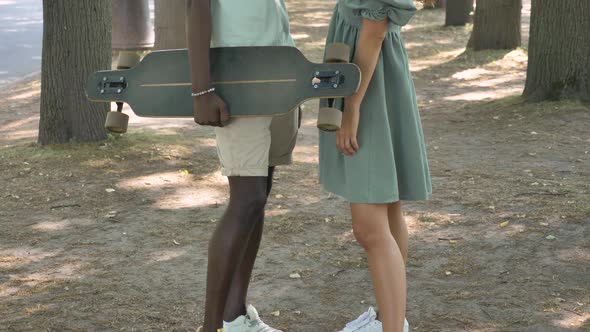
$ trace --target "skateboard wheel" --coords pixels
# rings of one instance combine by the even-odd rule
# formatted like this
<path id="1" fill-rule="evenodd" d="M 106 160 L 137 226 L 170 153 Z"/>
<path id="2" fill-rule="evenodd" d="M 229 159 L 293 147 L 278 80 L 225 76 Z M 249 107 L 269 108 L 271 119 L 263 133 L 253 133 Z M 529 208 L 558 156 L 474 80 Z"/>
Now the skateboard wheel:
<path id="1" fill-rule="evenodd" d="M 342 120 L 342 113 L 339 109 L 331 108 L 322 108 L 319 110 L 317 126 L 320 130 L 327 131 L 335 131 L 340 129 Z"/>
<path id="2" fill-rule="evenodd" d="M 121 51 L 118 56 L 116 68 L 119 69 L 129 69 L 134 67 L 138 64 L 140 63 L 142 56 L 140 52 L 134 51 Z"/>
<path id="3" fill-rule="evenodd" d="M 350 46 L 344 43 L 333 43 L 326 46 L 325 61 L 327 63 L 346 63 L 350 62 L 350 55 L 351 51 Z"/>
<path id="4" fill-rule="evenodd" d="M 118 133 L 122 134 L 127 132 L 129 117 L 128 115 L 121 112 L 109 112 L 106 119 L 105 123 L 105 127 L 107 131 L 114 133 Z"/>

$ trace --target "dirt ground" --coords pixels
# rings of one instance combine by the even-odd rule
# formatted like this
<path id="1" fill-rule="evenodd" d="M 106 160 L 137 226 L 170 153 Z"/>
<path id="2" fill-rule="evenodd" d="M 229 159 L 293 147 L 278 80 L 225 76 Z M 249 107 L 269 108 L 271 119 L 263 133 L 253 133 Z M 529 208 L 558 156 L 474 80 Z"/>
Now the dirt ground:
<path id="1" fill-rule="evenodd" d="M 526 73 L 526 49 L 476 53 L 464 50 L 471 27 L 443 28 L 444 12 L 424 9 L 405 29 L 404 34 L 419 96 L 434 185 L 432 201 L 404 204 L 410 231 L 410 259 L 408 263 L 408 317 L 413 331 L 590 331 L 590 233 L 590 181 L 590 107 L 579 102 L 524 103 L 520 97 Z M 44 147 L 35 146 L 39 101 L 38 77 L 0 93 L 0 331 L 194 331 L 202 318 L 207 241 L 226 203 L 226 181 L 220 174 L 211 129 L 196 126 L 189 120 L 133 119 L 129 134 L 100 143 Z M 306 111 L 293 166 L 280 168 L 269 204 L 265 233 L 249 296 L 267 323 L 287 331 L 335 331 L 374 303 L 364 255 L 352 236 L 346 202 L 323 191 L 317 181 L 317 133 L 314 127 L 315 113 Z M 293 33 L 299 47 L 312 59 L 319 62 L 333 1 L 289 0 Z M 525 42 L 529 10 L 525 5 Z M 306 103 L 305 110 L 315 109 L 317 103 Z M 298 280 L 288 277 L 294 271 L 302 275 Z"/>

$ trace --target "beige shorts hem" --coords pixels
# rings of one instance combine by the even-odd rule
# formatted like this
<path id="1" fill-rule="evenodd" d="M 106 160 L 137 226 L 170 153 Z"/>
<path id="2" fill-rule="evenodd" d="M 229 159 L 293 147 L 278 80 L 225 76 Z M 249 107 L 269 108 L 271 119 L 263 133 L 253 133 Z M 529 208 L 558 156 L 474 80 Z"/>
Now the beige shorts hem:
<path id="1" fill-rule="evenodd" d="M 226 177 L 232 176 L 255 177 L 267 177 L 268 175 L 268 167 L 262 168 L 239 169 L 233 168 L 234 169 L 228 168 L 223 168 L 223 166 L 221 172 L 223 176 L 228 176 Z"/>

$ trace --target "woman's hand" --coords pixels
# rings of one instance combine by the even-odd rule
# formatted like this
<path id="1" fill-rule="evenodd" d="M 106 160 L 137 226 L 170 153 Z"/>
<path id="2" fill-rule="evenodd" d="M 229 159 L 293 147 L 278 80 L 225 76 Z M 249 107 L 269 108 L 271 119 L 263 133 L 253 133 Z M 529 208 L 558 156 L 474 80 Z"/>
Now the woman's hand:
<path id="1" fill-rule="evenodd" d="M 337 149 L 346 156 L 353 156 L 360 148 L 357 139 L 357 134 L 360 117 L 360 105 L 348 102 L 350 103 L 345 103 L 345 110 L 344 108 L 341 128 L 336 133 L 336 141 Z"/>
<path id="2" fill-rule="evenodd" d="M 358 65 L 362 73 L 362 78 L 358 92 L 355 94 L 346 98 L 341 128 L 336 134 L 336 142 L 338 150 L 346 156 L 352 156 L 360 149 L 357 139 L 357 133 L 359 125 L 360 113 L 360 106 L 364 98 L 370 82 L 373 76 L 376 67 L 383 42 L 387 32 L 388 24 L 388 18 L 381 21 L 374 21 L 367 19 L 363 19 L 361 32 L 358 41 L 354 57 L 354 63 Z"/>
<path id="3" fill-rule="evenodd" d="M 195 122 L 202 125 L 222 127 L 229 122 L 229 114 L 226 103 L 215 93 L 209 93 L 198 97 L 194 97 L 193 106 L 193 113 Z"/>

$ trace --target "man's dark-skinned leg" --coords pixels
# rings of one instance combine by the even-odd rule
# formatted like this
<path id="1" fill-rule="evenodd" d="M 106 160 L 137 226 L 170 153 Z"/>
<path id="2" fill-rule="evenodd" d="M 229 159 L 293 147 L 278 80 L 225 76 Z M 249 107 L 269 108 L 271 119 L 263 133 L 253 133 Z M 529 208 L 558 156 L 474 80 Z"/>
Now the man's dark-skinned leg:
<path id="1" fill-rule="evenodd" d="M 264 212 L 252 232 L 248 241 L 248 245 L 241 263 L 233 278 L 227 300 L 223 317 L 226 322 L 232 321 L 239 316 L 246 314 L 246 306 L 247 294 L 255 261 L 261 241 L 263 231 L 264 219 Z M 272 188 L 274 167 L 269 167 L 267 182 L 266 196 L 269 196 Z"/>
<path id="2" fill-rule="evenodd" d="M 268 181 L 272 182 L 271 177 L 232 177 L 228 177 L 230 188 L 230 198 L 228 206 L 211 239 L 209 245 L 204 332 L 216 332 L 218 328 L 222 327 L 225 308 L 231 288 L 236 288 L 235 293 L 242 294 L 249 284 L 243 281 L 246 276 L 249 280 L 260 241 L 258 234 L 262 232 L 261 222 L 263 220 L 268 188 Z M 239 286 L 231 287 L 237 273 L 241 275 L 237 280 Z M 242 315 L 245 305 L 238 315 Z M 258 230 L 257 236 L 251 237 Z M 239 302 L 245 303 L 245 295 L 244 300 Z"/>

